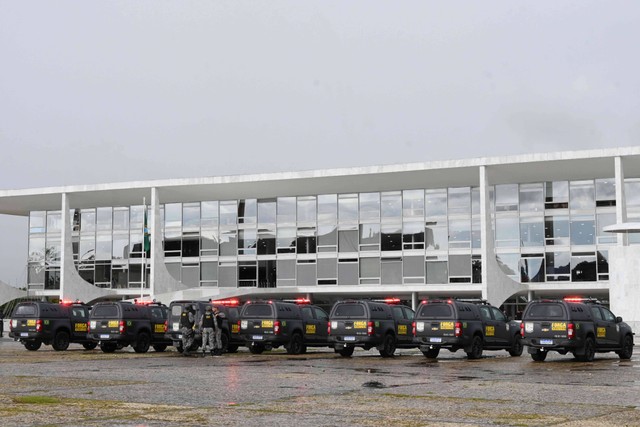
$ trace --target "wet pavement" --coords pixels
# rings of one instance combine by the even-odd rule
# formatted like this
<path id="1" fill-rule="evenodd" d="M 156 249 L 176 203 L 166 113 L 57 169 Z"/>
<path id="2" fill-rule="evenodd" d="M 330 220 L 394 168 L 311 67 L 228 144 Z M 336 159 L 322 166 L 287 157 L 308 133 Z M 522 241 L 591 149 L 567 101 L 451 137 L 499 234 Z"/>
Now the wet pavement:
<path id="1" fill-rule="evenodd" d="M 254 356 L 241 347 L 240 352 L 219 357 L 185 357 L 170 349 L 163 353 L 137 354 L 127 348 L 112 354 L 104 354 L 99 350 L 87 351 L 74 344 L 66 352 L 54 352 L 49 345 L 31 353 L 5 337 L 0 340 L 0 415 L 3 425 L 256 425 L 311 425 L 318 426 L 357 425 L 366 426 L 383 424 L 409 426 L 438 425 L 556 425 L 567 426 L 612 425 L 640 425 L 640 347 L 630 361 L 621 361 L 615 353 L 597 354 L 594 363 L 575 362 L 572 357 L 551 353 L 545 362 L 533 362 L 526 352 L 520 358 L 512 358 L 505 351 L 487 352 L 481 360 L 467 360 L 464 353 L 443 351 L 437 360 L 426 359 L 418 350 L 401 350 L 391 359 L 381 358 L 376 351 L 356 351 L 352 358 L 343 358 L 329 349 L 312 349 L 305 355 L 291 356 L 280 350 Z"/>

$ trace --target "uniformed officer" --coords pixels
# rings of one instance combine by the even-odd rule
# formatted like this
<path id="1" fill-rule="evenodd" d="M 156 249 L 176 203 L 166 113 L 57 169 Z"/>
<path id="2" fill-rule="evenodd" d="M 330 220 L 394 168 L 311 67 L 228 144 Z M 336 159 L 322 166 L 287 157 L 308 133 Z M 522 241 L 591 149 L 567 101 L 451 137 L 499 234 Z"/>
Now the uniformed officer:
<path id="1" fill-rule="evenodd" d="M 195 318 L 192 307 L 188 306 L 185 306 L 181 315 L 180 322 L 180 326 L 182 335 L 182 339 L 183 355 L 187 356 L 190 355 L 189 349 L 192 345 L 194 341 L 194 332 Z"/>
<path id="2" fill-rule="evenodd" d="M 216 348 L 214 344 L 214 330 L 216 327 L 214 314 L 213 314 L 211 305 L 207 305 L 205 311 L 201 317 L 199 322 L 199 326 L 202 332 L 202 356 L 204 357 L 206 353 L 206 348 L 208 344 L 211 355 L 214 356 Z"/>
<path id="3" fill-rule="evenodd" d="M 223 349 L 221 337 L 222 336 L 223 320 L 225 318 L 225 314 L 220 312 L 218 308 L 214 306 L 213 312 L 215 320 L 214 325 L 215 323 L 215 349 L 213 354 L 217 356 L 221 356 Z"/>

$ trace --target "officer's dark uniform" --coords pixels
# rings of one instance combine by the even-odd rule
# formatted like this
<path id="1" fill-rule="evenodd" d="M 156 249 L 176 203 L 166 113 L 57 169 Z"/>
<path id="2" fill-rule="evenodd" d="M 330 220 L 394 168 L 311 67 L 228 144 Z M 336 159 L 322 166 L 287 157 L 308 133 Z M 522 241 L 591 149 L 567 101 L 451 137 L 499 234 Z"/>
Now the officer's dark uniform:
<path id="1" fill-rule="evenodd" d="M 190 355 L 189 350 L 194 341 L 194 331 L 193 329 L 195 322 L 194 316 L 186 307 L 181 314 L 180 325 L 182 336 L 183 355 Z"/>
<path id="2" fill-rule="evenodd" d="M 200 320 L 199 325 L 202 330 L 202 354 L 204 358 L 206 350 L 207 344 L 208 344 L 212 356 L 215 355 L 214 335 L 215 321 L 214 315 L 211 310 L 211 306 L 207 306 L 205 312 L 202 316 Z"/>

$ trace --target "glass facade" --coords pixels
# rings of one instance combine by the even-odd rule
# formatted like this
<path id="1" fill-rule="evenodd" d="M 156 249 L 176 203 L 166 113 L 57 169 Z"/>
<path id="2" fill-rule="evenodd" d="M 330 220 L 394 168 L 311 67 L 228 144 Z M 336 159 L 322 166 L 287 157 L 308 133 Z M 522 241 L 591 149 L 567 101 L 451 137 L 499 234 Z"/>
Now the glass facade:
<path id="1" fill-rule="evenodd" d="M 479 283 L 482 272 L 479 188 L 453 187 L 342 194 L 315 194 L 259 199 L 198 201 L 161 204 L 162 250 L 168 271 L 177 280 L 190 287 L 202 286 L 267 288 L 297 286 L 386 285 L 422 284 L 426 285 Z M 495 232 L 496 257 L 505 274 L 522 283 L 608 281 L 608 246 L 616 244 L 616 235 L 603 232 L 603 227 L 615 223 L 615 188 L 613 179 L 500 184 L 491 188 L 492 225 Z M 144 206 L 138 205 L 73 210 L 71 214 L 74 261 L 82 278 L 98 287 L 115 289 L 148 287 L 148 268 L 143 260 L 150 255 L 144 252 Z M 29 220 L 28 280 L 30 289 L 58 289 L 60 284 L 61 211 L 32 211 Z M 630 220 L 640 217 L 640 180 L 630 179 L 625 182 Z"/>

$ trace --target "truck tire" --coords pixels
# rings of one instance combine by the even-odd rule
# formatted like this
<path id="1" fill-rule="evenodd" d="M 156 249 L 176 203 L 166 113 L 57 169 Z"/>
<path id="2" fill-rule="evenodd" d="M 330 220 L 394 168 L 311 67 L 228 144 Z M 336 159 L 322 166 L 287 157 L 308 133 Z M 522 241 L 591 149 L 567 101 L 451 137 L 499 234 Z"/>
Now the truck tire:
<path id="1" fill-rule="evenodd" d="M 92 350 L 96 348 L 98 344 L 99 343 L 95 342 L 91 341 L 93 342 L 86 342 L 82 344 L 85 349 L 88 350 Z"/>
<path id="2" fill-rule="evenodd" d="M 145 332 L 140 332 L 137 337 L 135 345 L 133 348 L 136 353 L 145 353 L 149 350 L 150 344 L 150 339 L 149 335 Z"/>
<path id="3" fill-rule="evenodd" d="M 509 354 L 513 357 L 520 357 L 523 351 L 523 347 L 521 335 L 519 333 L 515 335 L 514 340 L 512 347 L 508 350 Z"/>
<path id="4" fill-rule="evenodd" d="M 422 351 L 423 355 L 428 358 L 432 359 L 436 359 L 438 357 L 440 350 L 440 348 L 438 347 L 433 347 L 435 348 L 430 348 L 432 349 Z"/>
<path id="5" fill-rule="evenodd" d="M 393 357 L 396 349 L 396 340 L 393 335 L 389 333 L 389 334 L 385 335 L 381 348 L 378 350 L 381 356 L 386 358 Z"/>
<path id="6" fill-rule="evenodd" d="M 261 354 L 263 353 L 265 349 L 264 345 L 254 343 L 249 345 L 249 349 L 251 354 Z"/>
<path id="7" fill-rule="evenodd" d="M 354 351 L 354 346 L 345 346 L 345 347 L 339 350 L 335 350 L 343 357 L 350 357 L 353 355 Z"/>
<path id="8" fill-rule="evenodd" d="M 41 347 L 42 343 L 42 342 L 38 340 L 33 340 L 35 341 L 26 341 L 24 344 L 25 348 L 30 351 L 36 351 Z"/>
<path id="9" fill-rule="evenodd" d="M 577 360 L 583 362 L 592 362 L 595 357 L 595 344 L 594 340 L 592 336 L 588 336 L 585 340 L 582 350 L 583 354 L 579 355 L 575 355 Z"/>
<path id="10" fill-rule="evenodd" d="M 63 330 L 61 330 L 56 332 L 52 344 L 53 349 L 57 351 L 64 351 L 68 349 L 70 342 L 70 338 L 69 333 Z"/>
<path id="11" fill-rule="evenodd" d="M 467 354 L 468 359 L 479 359 L 482 357 L 483 349 L 483 340 L 481 336 L 479 335 L 475 335 L 472 340 L 470 351 Z"/>
<path id="12" fill-rule="evenodd" d="M 297 355 L 302 353 L 303 344 L 303 340 L 302 336 L 299 332 L 295 332 L 291 337 L 290 342 L 285 347 L 287 353 L 293 355 Z"/>
<path id="13" fill-rule="evenodd" d="M 111 342 L 104 342 L 100 344 L 100 346 L 101 350 L 105 353 L 114 353 L 118 346 L 117 343 Z"/>
<path id="14" fill-rule="evenodd" d="M 163 352 L 166 350 L 167 346 L 167 344 L 157 344 L 153 345 L 153 347 L 156 352 Z"/>
<path id="15" fill-rule="evenodd" d="M 546 358 L 548 351 L 538 350 L 534 353 L 531 353 L 531 357 L 534 361 L 539 362 L 543 362 Z"/>
<path id="16" fill-rule="evenodd" d="M 625 360 L 631 359 L 633 353 L 633 349 L 634 345 L 632 336 L 631 335 L 627 335 L 623 338 L 622 342 L 622 346 L 621 349 L 617 354 L 619 355 L 620 359 Z"/>

